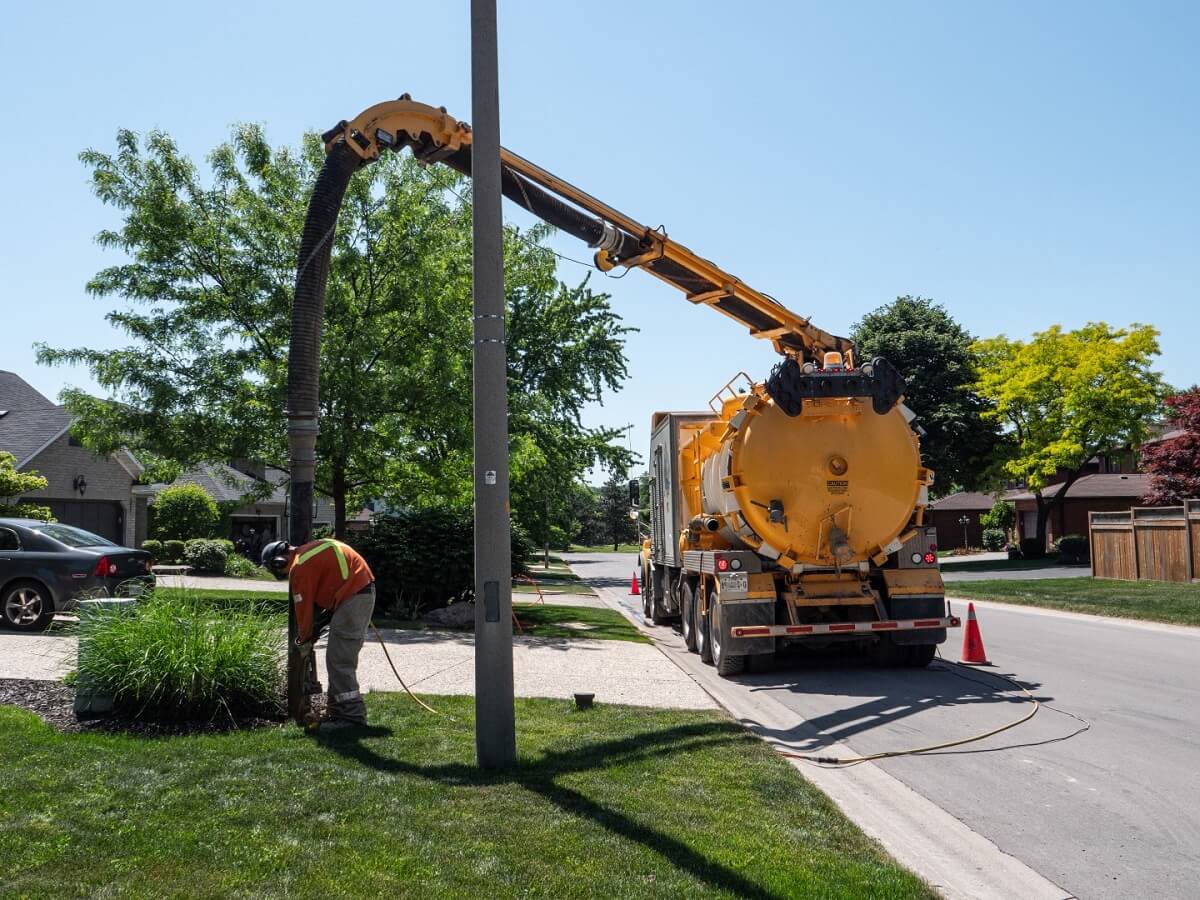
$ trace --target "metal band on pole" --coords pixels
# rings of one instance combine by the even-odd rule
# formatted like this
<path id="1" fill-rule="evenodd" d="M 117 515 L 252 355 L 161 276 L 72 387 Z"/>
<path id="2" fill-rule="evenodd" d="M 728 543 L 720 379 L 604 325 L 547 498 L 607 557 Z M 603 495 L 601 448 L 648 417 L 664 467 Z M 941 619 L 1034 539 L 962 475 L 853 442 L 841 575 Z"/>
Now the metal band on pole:
<path id="1" fill-rule="evenodd" d="M 516 756 L 512 646 L 510 521 L 509 513 L 507 393 L 503 271 L 496 0 L 471 0 L 472 95 L 473 267 L 474 325 L 473 359 L 475 546 L 475 672 L 477 765 L 492 770 L 514 764 Z"/>

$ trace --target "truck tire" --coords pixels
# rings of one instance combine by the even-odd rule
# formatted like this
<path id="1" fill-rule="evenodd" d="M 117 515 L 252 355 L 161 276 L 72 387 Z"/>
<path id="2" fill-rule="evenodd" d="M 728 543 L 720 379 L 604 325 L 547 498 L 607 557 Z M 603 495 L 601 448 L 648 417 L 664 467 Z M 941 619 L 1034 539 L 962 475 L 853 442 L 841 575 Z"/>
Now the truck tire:
<path id="1" fill-rule="evenodd" d="M 641 591 L 643 616 L 647 624 L 651 624 L 653 603 L 653 595 L 648 566 L 643 561 L 640 567 L 641 571 L 639 575 L 641 582 Z"/>
<path id="2" fill-rule="evenodd" d="M 706 664 L 712 664 L 713 660 L 712 656 L 708 614 L 700 611 L 699 599 L 693 591 L 694 605 L 695 609 L 694 616 L 697 651 L 702 662 Z"/>
<path id="3" fill-rule="evenodd" d="M 735 655 L 728 652 L 729 639 L 721 616 L 721 605 L 717 602 L 715 594 L 710 598 L 709 631 L 709 643 L 711 647 L 713 663 L 721 677 L 729 677 L 741 674 L 745 671 L 746 659 L 745 655 Z"/>
<path id="4" fill-rule="evenodd" d="M 696 615 L 695 591 L 689 580 L 684 579 L 680 587 L 680 608 L 682 636 L 688 652 L 698 652 L 695 614 Z"/>
<path id="5" fill-rule="evenodd" d="M 885 667 L 894 667 L 906 664 L 908 657 L 907 648 L 895 644 L 890 635 L 880 635 L 876 644 L 870 649 L 870 659 L 873 664 Z"/>
<path id="6" fill-rule="evenodd" d="M 649 609 L 646 615 L 647 621 L 656 626 L 667 625 L 674 617 L 668 612 L 664 590 L 664 578 L 655 578 L 652 569 L 647 565 L 645 572 L 643 595 L 649 598 Z"/>
<path id="7" fill-rule="evenodd" d="M 900 648 L 907 651 L 903 666 L 914 668 L 926 668 L 932 661 L 936 653 L 937 644 L 918 644 Z"/>

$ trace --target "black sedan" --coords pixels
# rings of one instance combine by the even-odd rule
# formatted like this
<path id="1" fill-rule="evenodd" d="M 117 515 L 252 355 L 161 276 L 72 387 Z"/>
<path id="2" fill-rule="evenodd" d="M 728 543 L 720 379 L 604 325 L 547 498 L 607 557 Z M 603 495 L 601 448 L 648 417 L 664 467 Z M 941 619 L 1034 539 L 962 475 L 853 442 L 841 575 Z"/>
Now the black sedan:
<path id="1" fill-rule="evenodd" d="M 123 547 L 102 537 L 72 526 L 29 519 L 0 518 L 0 624 L 23 632 L 46 629 L 56 612 L 71 608 L 81 596 L 112 596 L 129 592 L 129 583 L 137 585 L 152 581 L 150 553 Z"/>

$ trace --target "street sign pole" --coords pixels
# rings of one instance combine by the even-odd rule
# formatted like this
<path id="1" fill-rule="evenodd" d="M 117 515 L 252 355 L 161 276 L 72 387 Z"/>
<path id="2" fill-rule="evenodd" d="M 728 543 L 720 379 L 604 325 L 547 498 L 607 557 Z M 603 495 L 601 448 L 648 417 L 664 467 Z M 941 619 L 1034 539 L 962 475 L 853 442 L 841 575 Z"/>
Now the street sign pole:
<path id="1" fill-rule="evenodd" d="M 503 276 L 496 0 L 471 0 L 472 103 L 473 261 L 474 337 L 473 356 L 475 544 L 475 674 L 477 763 L 484 770 L 510 766 L 516 758 L 513 684 L 506 357 Z"/>

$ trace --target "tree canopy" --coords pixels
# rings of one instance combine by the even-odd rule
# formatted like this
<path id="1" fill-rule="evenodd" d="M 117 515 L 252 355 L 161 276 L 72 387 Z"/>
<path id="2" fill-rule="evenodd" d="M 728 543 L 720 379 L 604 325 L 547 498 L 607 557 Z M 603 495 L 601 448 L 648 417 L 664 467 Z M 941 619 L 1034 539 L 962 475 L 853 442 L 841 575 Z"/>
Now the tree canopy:
<path id="1" fill-rule="evenodd" d="M 1148 504 L 1178 504 L 1188 499 L 1200 498 L 1200 387 L 1193 387 L 1186 391 L 1167 397 L 1165 401 L 1168 411 L 1168 425 L 1181 433 L 1143 446 L 1141 453 L 1142 465 L 1151 476 L 1151 488 L 1145 499 Z"/>
<path id="2" fill-rule="evenodd" d="M 205 176 L 165 133 L 118 132 L 115 152 L 83 152 L 97 198 L 120 213 L 120 225 L 97 235 L 101 247 L 121 252 L 126 258 L 96 274 L 86 287 L 97 298 L 125 301 L 107 317 L 130 341 L 118 350 L 38 347 L 41 362 L 84 364 L 116 402 L 98 400 L 75 390 L 63 393 L 83 443 L 100 452 L 127 445 L 161 478 L 200 461 L 252 458 L 286 469 L 285 405 L 289 322 L 296 254 L 309 197 L 324 151 L 314 134 L 298 148 L 271 148 L 259 126 L 241 126 L 209 155 Z M 322 345 L 317 487 L 335 499 L 337 533 L 343 533 L 347 508 L 373 496 L 406 506 L 467 502 L 471 492 L 471 215 L 468 182 L 448 169 L 424 166 L 395 153 L 355 175 L 343 205 L 333 247 Z M 543 245 L 548 229 L 508 230 L 504 236 L 513 508 L 523 518 L 558 509 L 568 485 L 593 465 L 625 467 L 629 452 L 613 442 L 619 431 L 583 428 L 580 410 L 625 379 L 624 328 L 605 294 L 593 291 L 587 279 L 572 287 L 557 280 L 555 256 Z"/>
<path id="3" fill-rule="evenodd" d="M 1101 321 L 1069 332 L 1057 325 L 1036 334 L 1027 342 L 1000 336 L 975 343 L 980 360 L 977 390 L 993 404 L 984 415 L 1010 429 L 1011 440 L 1001 464 L 1005 474 L 1026 484 L 1038 502 L 1038 544 L 1043 547 L 1049 510 L 1063 501 L 1086 464 L 1096 456 L 1139 446 L 1146 438 L 1148 427 L 1159 415 L 1164 388 L 1161 376 L 1150 367 L 1159 352 L 1156 329 L 1144 324 L 1118 330 Z M 1044 495 L 1045 487 L 1059 481 L 1062 485 L 1050 499 Z"/>
<path id="4" fill-rule="evenodd" d="M 982 485 L 998 440 L 998 427 L 983 416 L 989 405 L 975 390 L 976 360 L 971 348 L 974 338 L 939 304 L 925 297 L 902 296 L 864 316 L 851 330 L 861 363 L 882 355 L 900 371 L 907 383 L 904 402 L 917 416 L 916 424 L 926 430 L 921 442 L 922 461 L 935 472 L 935 492 L 938 496 Z"/>
<path id="5" fill-rule="evenodd" d="M 48 480 L 35 472 L 19 472 L 16 468 L 16 457 L 7 451 L 0 451 L 0 513 L 7 517 L 30 518 L 42 520 L 52 520 L 51 510 L 46 506 L 31 502 L 16 502 L 22 495 L 47 488 Z"/>

